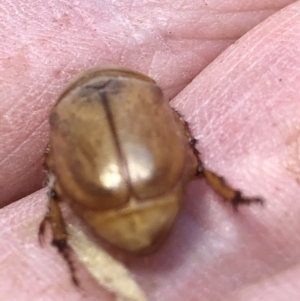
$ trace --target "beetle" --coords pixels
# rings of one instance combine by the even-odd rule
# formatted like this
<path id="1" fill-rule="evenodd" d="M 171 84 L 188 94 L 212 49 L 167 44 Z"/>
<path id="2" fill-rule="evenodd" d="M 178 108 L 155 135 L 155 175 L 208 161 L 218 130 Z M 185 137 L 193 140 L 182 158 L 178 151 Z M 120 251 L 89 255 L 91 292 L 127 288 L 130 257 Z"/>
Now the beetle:
<path id="1" fill-rule="evenodd" d="M 45 165 L 48 173 L 49 199 L 48 210 L 40 226 L 39 235 L 41 240 L 44 233 L 46 223 L 50 223 L 53 235 L 52 243 L 71 265 L 68 255 L 67 232 L 59 204 L 64 201 L 72 210 L 94 233 L 118 248 L 137 254 L 147 254 L 156 250 L 162 243 L 170 231 L 180 209 L 183 197 L 188 183 L 195 178 L 203 178 L 217 193 L 236 207 L 240 204 L 248 204 L 252 202 L 261 202 L 260 198 L 248 198 L 229 186 L 222 177 L 204 167 L 196 147 L 196 140 L 193 136 L 187 123 L 179 113 L 170 106 L 162 91 L 151 78 L 138 72 L 122 67 L 106 66 L 91 69 L 81 74 L 68 84 L 59 97 L 50 114 L 50 142 L 46 154 Z M 72 281 L 77 282 L 75 275 Z"/>

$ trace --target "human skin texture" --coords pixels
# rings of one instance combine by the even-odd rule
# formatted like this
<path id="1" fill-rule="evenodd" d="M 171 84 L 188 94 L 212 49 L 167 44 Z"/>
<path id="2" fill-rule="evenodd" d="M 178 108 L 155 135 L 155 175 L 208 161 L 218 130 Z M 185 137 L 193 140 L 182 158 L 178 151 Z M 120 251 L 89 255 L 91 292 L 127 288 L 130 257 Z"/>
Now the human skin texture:
<path id="1" fill-rule="evenodd" d="M 156 80 L 171 101 L 171 105 L 184 115 L 199 142 L 197 146 L 205 165 L 226 178 L 231 185 L 250 196 L 259 196 L 265 199 L 265 204 L 242 207 L 236 212 L 210 189 L 204 181 L 196 180 L 190 185 L 178 220 L 169 238 L 159 251 L 145 259 L 124 255 L 123 259 L 149 298 L 154 301 L 173 300 L 206 301 L 300 300 L 300 240 L 298 235 L 300 228 L 300 163 L 299 159 L 300 107 L 299 97 L 300 69 L 300 3 L 286 0 L 236 1 L 144 1 L 143 3 L 126 1 L 61 1 L 39 0 L 26 5 L 23 1 L 5 1 L 0 4 L 0 146 L 0 186 L 1 190 L 0 233 L 0 300 L 106 301 L 114 299 L 97 285 L 79 263 L 76 271 L 84 289 L 77 289 L 71 281 L 66 263 L 48 241 L 43 248 L 39 245 L 37 236 L 38 228 L 46 209 L 47 198 L 45 189 L 41 189 L 43 153 L 48 140 L 48 114 L 65 83 L 78 72 L 91 67 L 110 63 L 127 66 L 147 74 Z"/>

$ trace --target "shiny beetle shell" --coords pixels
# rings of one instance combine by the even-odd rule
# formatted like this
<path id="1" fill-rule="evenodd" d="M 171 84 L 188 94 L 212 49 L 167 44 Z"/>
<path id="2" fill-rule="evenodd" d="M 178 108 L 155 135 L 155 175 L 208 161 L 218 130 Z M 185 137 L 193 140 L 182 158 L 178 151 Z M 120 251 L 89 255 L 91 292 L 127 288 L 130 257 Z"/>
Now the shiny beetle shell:
<path id="1" fill-rule="evenodd" d="M 180 115 L 172 109 L 160 89 L 152 79 L 140 73 L 123 68 L 107 67 L 94 69 L 80 75 L 68 85 L 59 98 L 50 115 L 50 150 L 46 162 L 48 169 L 54 180 L 53 188 L 61 200 L 68 203 L 73 210 L 93 231 L 112 244 L 127 251 L 138 253 L 147 253 L 156 249 L 168 233 L 177 215 L 186 185 L 197 173 L 198 162 L 189 141 L 185 123 L 181 119 Z"/>

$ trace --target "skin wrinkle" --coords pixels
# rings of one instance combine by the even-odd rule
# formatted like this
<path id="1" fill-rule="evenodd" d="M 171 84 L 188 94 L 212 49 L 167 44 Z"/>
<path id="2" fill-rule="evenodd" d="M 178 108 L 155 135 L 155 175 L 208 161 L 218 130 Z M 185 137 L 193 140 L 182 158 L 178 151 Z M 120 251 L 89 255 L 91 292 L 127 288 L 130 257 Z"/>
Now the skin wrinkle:
<path id="1" fill-rule="evenodd" d="M 9 154 L 4 158 L 0 161 L 0 166 L 5 164 L 11 157 L 14 157 L 17 152 L 27 143 L 29 142 L 27 141 L 31 139 L 30 138 L 36 134 L 36 132 L 37 132 L 47 124 L 47 121 L 45 120 L 40 124 L 28 134 L 21 143 L 16 146 L 15 149 L 11 150 Z"/>
<path id="2" fill-rule="evenodd" d="M 35 173 L 39 175 L 41 173 L 39 169 L 36 167 L 34 168 L 30 168 L 20 176 L 19 180 L 22 182 L 22 180 L 27 180 L 28 176 L 31 176 L 33 170 L 38 172 Z M 29 186 L 25 186 L 24 189 L 25 192 L 35 190 L 41 188 L 42 184 L 41 183 L 39 184 L 31 183 L 26 185 L 28 185 Z M 6 191 L 10 191 L 14 192 L 15 190 L 15 185 L 14 185 L 11 183 L 9 183 L 5 188 L 8 190 Z M 18 169 L 17 171 L 16 169 L 15 173 L 19 173 Z M 2 176 L 0 179 L 2 180 Z M 40 160 L 41 162 L 43 161 L 41 160 Z"/>
<path id="3" fill-rule="evenodd" d="M 227 300 L 231 300 L 233 301 L 238 300 L 242 300 L 248 296 L 249 292 L 259 289 L 259 287 L 263 287 L 263 291 L 271 298 L 275 298 L 272 295 L 272 290 L 270 286 L 274 282 L 273 288 L 279 292 L 283 292 L 283 288 L 280 285 L 281 279 L 279 279 L 283 276 L 291 274 L 295 274 L 296 271 L 299 270 L 299 264 L 294 267 L 287 267 L 286 269 L 279 272 L 275 274 L 270 278 L 262 279 L 261 282 L 255 282 L 251 284 L 245 288 L 239 290 L 234 294 L 229 295 Z M 291 286 L 287 290 L 283 295 L 287 298 L 286 292 L 290 293 L 294 291 L 294 288 L 299 298 L 299 292 L 298 285 L 295 281 L 296 277 L 292 276 L 286 284 L 287 286 Z M 288 297 L 292 300 L 298 300 L 298 297 L 294 298 Z M 254 300 L 261 300 L 261 298 L 258 294 L 258 297 Z"/>
<path id="4" fill-rule="evenodd" d="M 9 117 L 13 116 L 14 111 L 15 111 L 18 106 L 22 105 L 22 103 L 26 104 L 25 97 L 23 102 L 22 100 L 14 107 L 13 107 L 7 111 L 3 113 L 4 117 L 6 117 L 6 122 L 11 124 L 8 124 L 13 127 L 15 125 L 15 121 L 11 122 L 9 118 Z M 33 108 L 36 115 L 46 115 L 44 114 L 37 114 L 40 112 L 45 112 L 45 107 L 44 109 L 41 105 L 41 108 L 39 109 L 35 107 Z M 20 119 L 24 119 L 22 118 L 23 116 L 25 120 L 26 115 L 24 114 L 23 115 Z M 40 97 L 40 103 L 42 103 L 42 101 L 43 97 Z M 17 132 L 19 130 L 19 126 L 17 126 L 16 128 Z M 28 124 L 30 124 L 30 121 L 28 121 Z M 46 120 L 42 121 L 45 122 L 45 121 Z M 11 130 L 14 131 L 14 129 Z"/>
<path id="5" fill-rule="evenodd" d="M 228 73 L 230 73 L 232 69 L 233 71 L 234 69 L 244 58 L 241 58 L 241 60 L 237 61 L 236 64 L 231 67 L 231 70 L 229 69 Z M 249 69 L 253 69 L 258 62 L 257 62 L 253 63 L 253 64 L 249 66 Z M 239 76 L 240 78 L 244 75 L 240 74 Z M 236 85 L 234 84 L 236 83 L 232 82 L 232 86 Z M 261 46 L 258 43 L 257 47 Z M 224 119 L 225 119 L 226 116 L 223 115 Z M 197 113 L 199 112 L 195 112 L 195 116 Z M 232 87 L 228 87 L 229 89 Z M 239 79 L 238 77 L 237 80 Z M 258 82 L 257 84 L 259 84 Z"/>
<path id="6" fill-rule="evenodd" d="M 259 156 L 254 166 L 247 168 L 248 164 L 252 163 L 251 158 L 242 158 L 243 164 L 242 168 L 247 173 L 254 169 L 253 174 L 258 173 L 256 177 L 247 176 L 245 180 L 240 178 L 244 171 L 239 172 L 230 167 L 231 162 L 222 159 L 231 148 L 230 143 L 214 145 L 215 136 L 224 131 L 229 132 L 233 141 L 236 139 L 240 140 L 243 136 L 237 135 L 226 126 L 226 120 L 218 120 L 214 110 L 206 110 L 211 106 L 215 108 L 223 105 L 227 102 L 231 103 L 239 94 L 235 92 L 240 89 L 244 84 L 247 90 L 251 84 L 250 78 L 255 76 L 250 72 L 258 67 L 254 62 L 260 57 L 278 69 L 270 70 L 266 69 L 260 71 L 256 76 L 261 76 L 261 71 L 266 73 L 271 71 L 273 80 L 269 81 L 269 85 L 274 92 L 267 94 L 264 87 L 258 91 L 261 102 L 257 108 L 265 119 L 260 126 L 263 132 L 271 131 L 270 122 L 282 122 L 279 115 L 272 112 L 272 121 L 267 113 L 269 109 L 281 106 L 285 108 L 282 113 L 282 118 L 290 118 L 290 120 L 297 120 L 298 113 L 294 106 L 283 105 L 285 100 L 288 105 L 291 101 L 297 102 L 290 96 L 296 93 L 296 89 L 298 57 L 296 53 L 298 39 L 294 38 L 291 42 L 292 36 L 297 34 L 298 28 L 297 22 L 299 7 L 296 2 L 292 7 L 285 9 L 274 17 L 277 21 L 272 21 L 273 17 L 259 26 L 245 38 L 241 39 L 237 44 L 232 46 L 223 57 L 223 62 L 220 58 L 204 71 L 201 76 L 194 79 L 194 75 L 199 73 L 203 67 L 210 63 L 227 45 L 223 46 L 227 37 L 221 37 L 220 42 L 207 46 L 201 45 L 205 38 L 199 33 L 199 45 L 190 45 L 183 56 L 174 56 L 174 51 L 184 49 L 184 42 L 181 46 L 160 49 L 157 39 L 152 40 L 152 29 L 145 25 L 153 23 L 155 19 L 155 12 L 150 14 L 151 10 L 146 6 L 144 15 L 139 12 L 137 19 L 144 16 L 143 25 L 148 30 L 147 35 L 139 46 L 136 39 L 133 46 L 126 39 L 128 49 L 122 47 L 125 42 L 125 33 L 129 35 L 133 32 L 122 26 L 120 36 L 116 28 L 120 25 L 121 19 L 115 24 L 107 26 L 101 22 L 97 22 L 97 18 L 103 21 L 102 17 L 91 15 L 102 9 L 93 2 L 91 6 L 89 1 L 82 3 L 76 2 L 76 12 L 82 10 L 84 17 L 90 17 L 87 27 L 82 23 L 67 25 L 59 30 L 57 24 L 52 26 L 46 16 L 53 16 L 53 9 L 49 9 L 48 1 L 36 1 L 29 5 L 24 5 L 21 13 L 18 5 L 14 5 L 13 9 L 4 9 L 15 3 L 1 3 L 0 14 L 10 16 L 10 20 L 3 18 L 4 22 L 0 28 L 2 38 L 0 60 L 5 57 L 4 52 L 12 51 L 17 47 L 15 43 L 20 46 L 31 38 L 31 43 L 26 56 L 30 55 L 33 61 L 29 68 L 31 72 L 28 77 L 20 72 L 10 75 L 13 80 L 17 73 L 18 86 L 13 86 L 2 89 L 2 99 L 1 106 L 10 106 L 6 101 L 8 96 L 19 90 L 21 86 L 31 85 L 32 92 L 36 89 L 38 94 L 43 86 L 39 86 L 41 80 L 39 76 L 52 78 L 53 72 L 48 73 L 43 70 L 50 68 L 54 70 L 63 70 L 59 77 L 59 81 L 52 83 L 49 89 L 49 96 L 45 95 L 44 105 L 38 101 L 38 107 L 43 105 L 49 109 L 54 96 L 58 94 L 63 82 L 73 74 L 82 68 L 101 63 L 105 60 L 118 63 L 119 50 L 123 52 L 123 61 L 129 66 L 135 63 L 135 68 L 147 72 L 148 58 L 151 63 L 151 76 L 159 79 L 159 83 L 169 95 L 177 95 L 181 89 L 191 82 L 190 86 L 195 86 L 190 90 L 185 88 L 185 93 L 189 93 L 185 99 L 183 93 L 179 94 L 177 100 L 171 104 L 181 111 L 185 110 L 184 116 L 189 120 L 197 137 L 202 138 L 197 148 L 202 148 L 206 158 L 210 158 L 208 163 L 224 170 L 225 176 L 237 181 L 244 181 L 244 186 L 250 193 L 257 188 L 268 197 L 268 203 L 264 209 L 254 207 L 242 209 L 236 216 L 240 216 L 240 212 L 246 213 L 250 221 L 256 215 L 255 224 L 258 218 L 264 226 L 269 229 L 269 233 L 263 232 L 259 225 L 255 227 L 255 232 L 251 226 L 247 231 L 241 226 L 245 223 L 244 216 L 239 218 L 234 227 L 239 234 L 239 240 L 234 242 L 243 244 L 244 248 L 249 247 L 248 254 L 254 258 L 264 251 L 255 251 L 257 240 L 260 240 L 261 248 L 266 246 L 269 242 L 270 232 L 275 243 L 283 236 L 287 237 L 283 240 L 288 243 L 279 250 L 273 249 L 274 245 L 268 251 L 271 258 L 278 263 L 290 265 L 295 263 L 299 257 L 295 256 L 291 261 L 294 250 L 298 249 L 299 240 L 296 234 L 299 227 L 295 220 L 297 219 L 297 198 L 299 187 L 295 181 L 295 174 L 282 168 L 282 161 L 286 158 L 290 160 L 296 160 L 299 155 L 296 145 L 294 151 L 284 148 L 287 139 L 292 144 L 296 144 L 298 135 L 295 131 L 295 121 L 288 125 L 272 130 L 272 136 L 265 138 L 270 140 L 270 146 L 274 146 L 272 150 L 272 157 L 268 157 L 269 153 L 264 150 L 263 144 L 256 145 L 259 140 L 252 135 L 252 139 L 256 142 L 250 147 L 259 147 L 255 151 L 249 150 L 251 154 Z M 174 301 L 183 299 L 190 300 L 201 297 L 201 301 L 229 300 L 233 301 L 241 300 L 245 301 L 267 299 L 271 297 L 263 286 L 255 286 L 256 290 L 247 289 L 247 282 L 242 274 L 247 273 L 252 276 L 265 275 L 265 269 L 270 266 L 258 266 L 252 270 L 241 267 L 238 271 L 230 261 L 243 261 L 247 267 L 249 264 L 248 259 L 239 250 L 232 249 L 232 256 L 226 257 L 221 260 L 224 255 L 220 249 L 215 249 L 206 238 L 200 234 L 203 229 L 203 216 L 209 215 L 212 220 L 218 220 L 217 211 L 232 210 L 221 202 L 212 192 L 208 194 L 206 184 L 194 183 L 189 199 L 185 200 L 193 212 L 193 223 L 187 230 L 181 219 L 177 224 L 176 228 L 170 239 L 160 252 L 152 258 L 147 258 L 148 266 L 142 261 L 128 259 L 129 266 L 133 266 L 133 273 L 153 300 L 165 300 L 172 296 Z M 15 262 L 14 269 L 9 269 L 4 264 L 0 273 L 2 284 L 11 288 L 9 295 L 3 297 L 6 301 L 15 300 L 36 300 L 40 299 L 61 301 L 70 300 L 85 300 L 77 294 L 70 283 L 68 272 L 56 252 L 49 246 L 42 249 L 38 246 L 29 248 L 28 243 L 37 244 L 36 233 L 29 233 L 24 230 L 19 242 L 19 254 L 15 254 Z M 33 228 L 37 228 L 38 222 L 45 209 L 45 191 L 17 202 L 13 207 L 7 206 L 3 211 L 2 228 L 7 230 L 6 222 L 9 216 L 13 215 L 15 219 L 12 223 L 21 225 L 16 229 L 12 227 L 11 234 L 17 234 L 22 227 L 23 220 L 19 218 L 20 212 L 24 219 L 31 220 Z M 28 154 L 33 157 L 38 156 L 31 153 L 32 149 L 36 151 L 43 148 L 40 138 L 46 137 L 47 132 L 39 132 L 37 138 L 32 135 L 27 148 L 19 155 L 25 160 L 9 163 L 9 170 L 15 169 L 19 175 L 23 170 L 23 175 L 21 179 L 17 176 L 8 183 L 2 181 L 1 185 L 8 185 L 18 192 L 26 183 L 41 182 L 35 175 L 28 172 L 29 168 L 26 164 Z M 27 256 L 33 259 L 26 268 L 26 277 L 28 271 L 28 277 L 22 278 L 22 286 L 17 290 L 11 281 L 15 273 L 23 274 L 24 268 L 20 266 L 17 259 L 21 253 L 25 261 Z M 20 106 L 15 106 L 15 116 L 19 115 L 18 110 L 27 114 L 31 117 L 31 110 L 36 108 L 34 95 L 26 96 Z M 183 30 L 179 34 L 183 36 L 181 40 L 187 39 L 188 34 L 192 35 L 196 32 L 188 33 L 194 24 L 186 24 L 178 26 L 176 19 L 169 24 L 169 29 L 178 33 L 178 28 Z M 241 28 L 247 28 L 247 24 L 252 27 L 251 16 L 245 21 L 239 20 L 238 16 L 233 20 L 229 31 L 234 26 L 238 33 Z M 284 71 L 282 64 L 278 65 L 278 59 L 274 54 L 281 53 L 280 60 L 289 55 L 294 58 L 287 67 L 290 71 Z M 214 1 L 214 7 L 224 7 L 243 6 L 242 1 L 228 2 Z M 229 282 L 239 279 L 241 286 L 230 291 L 226 290 L 224 283 L 226 276 Z M 297 286 L 300 273 L 295 273 L 291 279 L 281 278 L 281 285 L 292 279 Z M 12 146 L 14 141 L 23 137 L 13 136 L 5 140 L 5 148 Z M 73 1 L 64 1 L 62 7 L 55 10 L 56 14 L 63 13 L 68 3 L 73 5 Z M 93 28 L 99 29 L 95 34 L 95 39 L 93 42 L 93 34 L 86 33 L 87 29 L 91 30 L 90 24 L 96 24 Z M 234 71 L 244 60 L 251 63 L 242 65 L 247 67 L 235 74 Z M 174 36 L 164 41 L 170 46 L 172 41 L 175 45 L 180 38 Z M 175 267 L 171 270 L 163 269 L 166 258 Z M 99 295 L 92 290 L 91 294 L 88 298 L 89 301 L 99 300 Z M 118 14 L 122 8 L 118 9 L 111 5 L 111 1 L 106 1 L 105 5 Z M 219 100 L 214 103 L 212 96 L 217 88 L 225 91 L 218 92 Z M 286 298 L 293 301 L 298 299 L 290 294 L 289 288 L 284 293 Z M 37 44 L 41 45 L 39 40 L 34 37 L 47 37 L 48 41 L 38 48 Z M 253 5 L 266 7 L 263 1 L 252 3 L 245 1 L 245 5 Z M 239 159 L 233 149 L 231 157 L 237 167 Z M 214 228 L 213 224 L 209 224 L 204 228 L 208 236 Z M 209 267 L 205 262 L 213 257 L 219 261 Z M 271 296 L 272 300 L 279 300 L 282 295 L 278 289 L 275 294 Z M 11 61 L 11 69 L 16 71 L 19 67 L 16 61 Z M 212 203 L 218 204 L 218 210 L 211 212 L 206 208 L 212 208 Z M 166 56 L 156 56 L 156 61 L 153 60 L 152 54 L 160 51 Z M 133 15 L 136 11 L 136 6 L 131 6 L 128 16 Z M 173 288 L 175 281 L 180 284 L 180 292 Z M 282 82 L 276 85 L 274 77 L 282 77 Z M 2 195 L 1 202 L 6 196 L 5 187 L 1 188 Z M 198 250 L 206 249 L 206 255 L 204 259 Z M 239 295 L 238 291 L 245 288 L 247 295 Z M 45 15 L 42 27 L 40 27 L 41 21 L 36 18 Z M 22 23 L 24 20 L 34 25 L 26 24 L 26 34 Z M 269 54 L 265 55 L 267 49 L 263 48 L 262 42 L 267 44 Z M 123 10 L 127 9 L 123 1 L 118 1 L 116 5 L 123 4 Z M 182 82 L 182 74 L 191 74 L 185 78 L 186 82 Z M 1 175 L 6 176 L 8 169 L 2 169 Z M 268 158 L 260 169 L 260 164 L 264 157 Z M 183 214 L 184 219 L 188 220 L 189 216 L 184 210 Z M 284 6 L 292 1 L 279 1 Z M 207 55 L 214 49 L 220 49 L 215 51 L 215 55 Z M 231 123 L 235 121 L 238 116 L 231 116 Z M 177 257 L 184 258 L 184 261 L 176 262 Z M 219 217 L 223 220 L 232 218 L 230 214 L 228 217 Z M 76 14 L 69 14 L 71 20 L 75 18 Z M 39 60 L 44 57 L 43 65 L 39 64 Z M 176 247 L 180 252 L 180 256 L 176 256 Z M 36 53 L 40 53 L 37 60 L 34 59 Z M 3 74 L 2 78 L 7 79 L 8 74 Z M 240 141 L 241 146 L 249 142 Z M 101 31 L 102 26 L 106 28 L 106 32 Z M 140 60 L 140 54 L 147 54 Z M 234 32 L 229 32 L 234 36 L 239 36 Z M 217 69 L 211 78 L 208 76 Z M 270 41 L 278 45 L 273 47 Z M 294 162 L 295 168 L 300 164 Z M 256 18 L 254 11 L 252 20 Z M 241 30 L 240 36 L 246 31 Z M 203 57 L 207 60 L 202 64 Z M 194 2 L 191 6 L 197 8 Z M 277 219 L 277 225 L 272 223 Z M 274 264 L 271 259 L 268 264 Z M 7 72 L 7 68 L 3 68 L 4 72 Z M 241 73 L 245 77 L 238 77 Z M 253 234 L 247 237 L 248 232 Z M 111 46 L 105 42 L 110 41 Z M 252 87 L 258 89 L 259 85 Z M 32 120 L 33 124 L 36 125 L 35 120 Z M 296 49 L 291 53 L 291 48 Z M 19 100 L 16 93 L 15 99 Z M 268 5 L 273 4 L 269 0 Z M 160 13 L 165 12 L 161 8 Z M 225 17 L 231 20 L 231 16 Z M 282 34 L 288 32 L 288 36 Z M 254 97 L 251 93 L 248 97 Z M 7 138 L 1 133 L 1 137 Z M 100 300 L 106 300 L 105 296 Z M 193 66 L 194 72 L 190 71 Z M 282 218 L 279 223 L 278 217 Z M 281 133 L 277 134 L 279 128 Z M 36 293 L 38 289 L 41 294 Z M 207 1 L 209 5 L 212 1 Z M 278 5 L 278 0 L 277 2 L 273 5 Z M 33 12 L 28 15 L 28 11 Z M 161 27 L 158 22 L 157 27 Z M 170 48 L 172 53 L 168 53 Z M 269 60 L 268 56 L 274 60 Z M 226 64 L 227 60 L 231 64 Z M 197 100 L 197 104 L 192 102 Z M 12 106 L 15 101 L 11 101 Z M 43 111 L 39 111 L 39 116 Z M 234 183 L 239 186 L 239 182 Z M 221 66 L 218 70 L 217 65 Z M 220 287 L 224 290 L 219 291 Z M 282 19 L 285 14 L 285 20 Z M 227 84 L 222 86 L 223 82 Z M 184 244 L 181 244 L 183 238 Z M 287 91 L 288 95 L 283 92 Z M 197 203 L 204 204 L 201 206 Z M 60 5 L 57 3 L 52 5 Z M 20 22 L 13 21 L 20 20 Z"/>

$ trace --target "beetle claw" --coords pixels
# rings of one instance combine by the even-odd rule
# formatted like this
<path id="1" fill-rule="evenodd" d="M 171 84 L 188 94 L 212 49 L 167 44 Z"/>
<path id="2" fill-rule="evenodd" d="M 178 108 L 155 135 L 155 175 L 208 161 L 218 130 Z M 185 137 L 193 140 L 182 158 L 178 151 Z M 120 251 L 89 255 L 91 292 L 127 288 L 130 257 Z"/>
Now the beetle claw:
<path id="1" fill-rule="evenodd" d="M 41 247 L 44 247 L 45 243 L 43 236 L 43 234 L 40 235 L 39 233 L 39 243 Z"/>
<path id="2" fill-rule="evenodd" d="M 41 247 L 43 247 L 45 243 L 45 239 L 44 238 L 46 225 L 48 222 L 48 220 L 46 216 L 40 224 L 38 234 L 39 243 Z"/>
<path id="3" fill-rule="evenodd" d="M 53 239 L 52 241 L 52 245 L 54 245 L 58 250 L 58 251 L 63 257 L 67 263 L 69 267 L 71 274 L 71 278 L 73 283 L 76 287 L 80 287 L 79 282 L 76 276 L 76 270 L 73 262 L 71 258 L 71 255 L 72 251 L 70 247 L 65 239 L 58 239 L 60 240 Z"/>
<path id="4" fill-rule="evenodd" d="M 248 205 L 253 203 L 257 203 L 261 205 L 265 204 L 264 203 L 264 200 L 260 198 L 256 197 L 252 198 L 243 197 L 243 196 L 240 191 L 236 191 L 236 193 L 234 197 L 231 201 L 232 204 L 235 211 L 238 211 L 239 206 L 242 205 Z"/>

